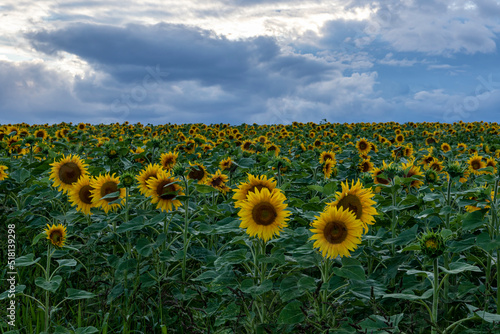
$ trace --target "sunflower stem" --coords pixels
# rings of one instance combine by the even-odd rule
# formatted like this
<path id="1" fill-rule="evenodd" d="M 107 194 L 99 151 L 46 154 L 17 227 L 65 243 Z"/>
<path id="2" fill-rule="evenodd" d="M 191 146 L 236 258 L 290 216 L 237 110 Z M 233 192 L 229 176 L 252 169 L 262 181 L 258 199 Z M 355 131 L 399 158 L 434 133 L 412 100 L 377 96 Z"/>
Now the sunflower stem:
<path id="1" fill-rule="evenodd" d="M 439 286 L 440 288 L 439 279 L 438 258 L 436 258 L 433 262 L 433 276 L 434 274 L 433 280 L 434 278 L 433 287 L 433 296 L 432 313 L 432 317 L 431 321 L 433 325 L 431 332 L 432 334 L 436 334 L 438 329 L 434 326 L 437 326 L 438 322 L 437 323 L 438 308 Z"/>
<path id="2" fill-rule="evenodd" d="M 187 253 L 189 245 L 188 235 L 189 213 L 189 187 L 188 181 L 186 177 L 184 177 L 184 181 L 186 190 L 186 197 L 184 205 L 185 213 L 185 218 L 183 231 L 183 249 L 182 272 L 182 281 L 186 283 L 186 273 Z M 185 285 L 183 285 L 183 292 L 185 288 Z"/>
<path id="3" fill-rule="evenodd" d="M 49 333 L 48 332 L 50 320 L 50 299 L 49 292 L 50 291 L 46 290 L 45 295 L 45 332 Z M 51 246 L 50 241 L 48 245 L 47 256 L 47 261 L 45 273 L 46 275 L 46 281 L 50 281 L 50 264 L 52 252 L 51 251 Z"/>
<path id="4" fill-rule="evenodd" d="M 449 291 L 449 281 L 448 277 L 444 277 L 444 292 L 445 306 L 445 310 L 448 310 L 447 303 Z M 448 208 L 451 204 L 451 191 L 452 181 L 453 183 L 451 176 L 449 176 L 449 178 L 447 188 L 447 198 L 446 198 Z M 447 269 L 449 269 L 449 255 L 450 254 L 447 253 L 443 254 L 444 266 Z M 450 229 L 450 212 L 448 212 L 445 216 L 445 227 L 446 229 Z"/>

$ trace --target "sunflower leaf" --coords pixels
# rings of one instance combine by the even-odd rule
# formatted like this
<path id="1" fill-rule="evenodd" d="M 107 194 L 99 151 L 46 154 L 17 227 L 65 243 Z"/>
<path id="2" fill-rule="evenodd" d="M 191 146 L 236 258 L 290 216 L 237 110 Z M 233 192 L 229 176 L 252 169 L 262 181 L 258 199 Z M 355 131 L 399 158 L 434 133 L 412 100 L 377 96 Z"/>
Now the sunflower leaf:
<path id="1" fill-rule="evenodd" d="M 34 260 L 35 255 L 33 254 L 27 254 L 29 255 L 22 256 L 18 258 L 16 258 L 15 263 L 16 263 L 16 267 L 25 267 L 30 266 L 38 262 L 41 258 L 39 257 L 35 259 Z"/>
<path id="2" fill-rule="evenodd" d="M 32 245 L 36 245 L 39 241 L 41 238 L 42 240 L 42 238 L 47 236 L 46 232 L 42 232 L 40 233 L 33 238 Z"/>
<path id="3" fill-rule="evenodd" d="M 483 225 L 484 221 L 484 217 L 486 213 L 489 210 L 485 209 L 481 209 L 483 210 L 478 210 L 467 214 L 463 220 L 462 225 L 463 230 L 467 231 L 469 230 L 473 230 Z"/>
<path id="4" fill-rule="evenodd" d="M 487 312 L 469 304 L 465 304 L 469 310 L 469 312 L 474 313 L 472 314 L 476 315 L 485 321 L 491 323 L 496 322 L 500 322 L 500 315 L 498 314 L 494 314 Z"/>
<path id="5" fill-rule="evenodd" d="M 196 191 L 198 191 L 200 193 L 210 193 L 216 191 L 216 189 L 208 185 L 199 184 L 195 184 Z"/>
<path id="6" fill-rule="evenodd" d="M 69 288 L 65 290 L 67 291 L 68 296 L 65 298 L 71 300 L 76 300 L 92 298 L 96 296 L 95 294 L 87 291 Z"/>
<path id="7" fill-rule="evenodd" d="M 278 323 L 283 324 L 295 324 L 303 322 L 305 318 L 304 312 L 301 310 L 302 303 L 296 300 L 292 302 L 287 304 L 282 310 L 280 314 L 278 319 Z"/>
<path id="8" fill-rule="evenodd" d="M 342 258 L 342 264 L 343 264 L 341 268 L 333 268 L 333 272 L 337 275 L 348 279 L 365 281 L 366 279 L 365 273 L 364 269 L 359 261 L 355 259 L 351 258 Z"/>
<path id="9" fill-rule="evenodd" d="M 35 285 L 42 288 L 43 289 L 52 292 L 56 292 L 56 291 L 59 287 L 62 281 L 62 276 L 58 275 L 56 275 L 49 281 L 48 281 L 43 277 L 37 277 L 35 280 Z"/>

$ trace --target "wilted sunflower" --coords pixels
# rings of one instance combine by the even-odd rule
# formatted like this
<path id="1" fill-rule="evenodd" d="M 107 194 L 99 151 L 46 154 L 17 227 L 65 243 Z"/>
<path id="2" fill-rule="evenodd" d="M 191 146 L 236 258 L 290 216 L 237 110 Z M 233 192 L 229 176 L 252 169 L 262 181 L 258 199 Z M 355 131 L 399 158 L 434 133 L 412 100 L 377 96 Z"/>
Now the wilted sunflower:
<path id="1" fill-rule="evenodd" d="M 156 178 L 152 177 L 147 181 L 148 189 L 149 189 L 147 195 L 152 197 L 152 204 L 157 204 L 157 209 L 168 212 L 173 210 L 172 206 L 176 209 L 182 205 L 181 201 L 175 198 L 179 195 L 184 195 L 183 189 L 179 184 L 180 180 L 176 179 L 168 172 L 161 170 L 158 173 Z"/>
<path id="2" fill-rule="evenodd" d="M 139 184 L 138 187 L 141 194 L 145 195 L 149 190 L 147 183 L 147 181 L 151 178 L 156 178 L 158 173 L 158 172 L 162 170 L 162 166 L 158 164 L 152 164 L 150 163 L 147 167 L 140 171 L 136 178 Z"/>
<path id="3" fill-rule="evenodd" d="M 46 232 L 47 237 L 46 239 L 50 240 L 52 244 L 58 247 L 63 247 L 66 239 L 66 227 L 61 224 L 53 224 L 51 227 L 48 223 L 47 225 L 47 229 L 44 230 L 45 234 Z"/>
<path id="4" fill-rule="evenodd" d="M 362 138 L 356 143 L 356 147 L 359 153 L 362 154 L 367 154 L 370 152 L 371 148 L 370 142 L 364 138 Z"/>
<path id="5" fill-rule="evenodd" d="M 177 161 L 178 155 L 178 153 L 177 152 L 171 153 L 173 152 L 167 152 L 169 153 L 165 153 L 161 154 L 161 163 L 164 169 L 169 170 L 174 167 Z"/>
<path id="6" fill-rule="evenodd" d="M 87 165 L 82 161 L 78 155 L 71 155 L 71 154 L 65 157 L 63 154 L 63 158 L 59 161 L 51 164 L 52 168 L 50 178 L 54 181 L 53 186 L 58 188 L 64 192 L 68 192 L 72 188 L 73 183 L 77 182 L 81 175 L 87 175 Z"/>
<path id="7" fill-rule="evenodd" d="M 82 175 L 69 191 L 69 200 L 73 206 L 77 206 L 76 210 L 88 215 L 91 215 L 91 208 L 95 206 L 92 202 L 92 188 L 90 184 L 91 180 L 87 175 Z"/>
<path id="8" fill-rule="evenodd" d="M 188 177 L 190 179 L 199 181 L 198 182 L 198 184 L 202 184 L 205 182 L 208 175 L 208 172 L 207 172 L 205 167 L 201 164 L 196 163 L 192 164 L 193 163 L 189 162 L 190 168 L 189 166 L 187 178 Z"/>
<path id="9" fill-rule="evenodd" d="M 237 201 L 235 204 L 236 207 L 239 207 L 241 203 L 247 200 L 248 194 L 257 190 L 261 190 L 266 187 L 272 193 L 276 187 L 276 182 L 272 176 L 269 180 L 266 175 L 256 176 L 248 174 L 248 182 L 240 183 L 237 189 L 233 189 L 234 192 L 233 199 Z"/>
<path id="10" fill-rule="evenodd" d="M 339 255 L 349 257 L 350 251 L 354 251 L 361 242 L 361 238 L 363 233 L 363 223 L 359 220 L 355 218 L 355 214 L 351 211 L 342 207 L 330 206 L 323 212 L 312 222 L 310 231 L 315 234 L 309 240 L 315 240 L 313 247 L 318 248 L 324 257 L 329 258 L 335 258 Z"/>
<path id="11" fill-rule="evenodd" d="M 104 175 L 99 175 L 99 177 L 91 181 L 90 185 L 93 189 L 91 190 L 92 196 L 92 202 L 95 206 L 103 209 L 106 213 L 110 210 L 115 210 L 123 203 L 126 192 L 125 188 L 119 188 L 119 177 L 115 177 L 114 173 L 111 175 L 108 173 Z M 113 193 L 117 193 L 117 196 L 102 198 Z M 111 203 L 121 198 L 123 200 L 119 203 Z"/>
<path id="12" fill-rule="evenodd" d="M 336 193 L 336 200 L 328 204 L 326 210 L 332 206 L 341 207 L 354 213 L 356 219 L 360 220 L 363 224 L 364 229 L 368 230 L 367 224 L 373 225 L 375 221 L 374 216 L 378 214 L 374 206 L 376 203 L 371 199 L 375 196 L 370 188 L 364 189 L 358 178 L 356 185 L 353 180 L 350 188 L 347 180 L 345 183 L 341 183 L 342 191 Z"/>
<path id="13" fill-rule="evenodd" d="M 246 233 L 252 237 L 256 236 L 266 242 L 281 232 L 283 228 L 287 226 L 288 217 L 290 212 L 284 210 L 288 205 L 283 203 L 286 199 L 283 193 L 276 191 L 271 192 L 266 188 L 262 188 L 261 190 L 257 189 L 253 192 L 249 192 L 247 201 L 241 203 L 241 208 L 238 214 L 241 220 L 240 228 L 246 228 Z"/>
<path id="14" fill-rule="evenodd" d="M 478 154 L 474 154 L 468 161 L 469 168 L 468 168 L 473 174 L 478 175 L 482 174 L 484 172 L 478 171 L 481 169 L 486 167 L 486 166 L 485 162 L 482 161 L 482 157 L 477 155 Z"/>
<path id="15" fill-rule="evenodd" d="M 4 180 L 8 177 L 8 173 L 5 171 L 9 168 L 7 167 L 8 166 L 0 165 L 0 181 Z"/>
<path id="16" fill-rule="evenodd" d="M 217 170 L 214 174 L 210 176 L 206 182 L 207 185 L 209 185 L 225 194 L 230 188 L 225 185 L 227 184 L 225 184 L 228 180 L 228 176 L 222 174 L 220 170 Z"/>
<path id="17" fill-rule="evenodd" d="M 335 159 L 335 152 L 331 151 L 323 151 L 320 156 L 319 161 L 320 164 L 322 164 L 328 160 L 329 159 L 333 161 L 337 161 Z"/>

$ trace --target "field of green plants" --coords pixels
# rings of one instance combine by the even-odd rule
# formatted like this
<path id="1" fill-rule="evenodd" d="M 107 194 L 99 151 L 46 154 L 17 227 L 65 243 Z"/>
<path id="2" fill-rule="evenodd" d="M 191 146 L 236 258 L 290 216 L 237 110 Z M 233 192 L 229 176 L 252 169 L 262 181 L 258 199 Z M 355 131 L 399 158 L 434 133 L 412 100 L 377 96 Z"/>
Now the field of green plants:
<path id="1" fill-rule="evenodd" d="M 184 124 L 146 125 L 126 123 L 103 125 L 61 123 L 52 125 L 11 124 L 0 126 L 0 246 L 1 261 L 0 333 L 54 333 L 59 334 L 124 333 L 500 333 L 500 222 L 498 218 L 498 196 L 500 144 L 500 126 L 495 123 L 335 123 L 275 125 Z"/>

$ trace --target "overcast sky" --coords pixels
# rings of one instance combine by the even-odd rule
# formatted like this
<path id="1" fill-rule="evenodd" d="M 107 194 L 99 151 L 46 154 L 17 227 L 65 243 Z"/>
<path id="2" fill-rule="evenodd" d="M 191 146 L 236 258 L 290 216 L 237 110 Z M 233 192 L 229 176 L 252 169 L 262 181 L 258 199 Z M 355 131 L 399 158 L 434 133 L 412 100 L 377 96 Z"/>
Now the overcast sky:
<path id="1" fill-rule="evenodd" d="M 320 122 L 323 118 L 330 122 L 429 121 L 500 121 L 500 56 L 498 48 L 500 32 L 500 0 L 457 1 L 407 0 L 362 1 L 308 0 L 293 1 L 277 0 L 162 1 L 156 0 L 122 1 L 37 1 L 3 0 L 0 5 L 0 123 L 56 123 L 64 121 L 98 123 L 122 122 L 163 124 L 168 123 L 263 123 Z"/>

